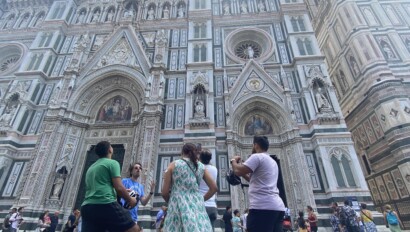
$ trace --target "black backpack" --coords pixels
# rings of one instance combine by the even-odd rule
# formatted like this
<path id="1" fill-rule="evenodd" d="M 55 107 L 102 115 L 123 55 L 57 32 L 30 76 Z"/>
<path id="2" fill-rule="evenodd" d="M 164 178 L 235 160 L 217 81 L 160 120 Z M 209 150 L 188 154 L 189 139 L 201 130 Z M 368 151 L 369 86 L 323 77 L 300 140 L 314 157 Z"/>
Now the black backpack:
<path id="1" fill-rule="evenodd" d="M 10 228 L 11 224 L 11 222 L 9 220 L 11 216 L 9 213 L 5 218 L 3 224 L 4 228 Z"/>

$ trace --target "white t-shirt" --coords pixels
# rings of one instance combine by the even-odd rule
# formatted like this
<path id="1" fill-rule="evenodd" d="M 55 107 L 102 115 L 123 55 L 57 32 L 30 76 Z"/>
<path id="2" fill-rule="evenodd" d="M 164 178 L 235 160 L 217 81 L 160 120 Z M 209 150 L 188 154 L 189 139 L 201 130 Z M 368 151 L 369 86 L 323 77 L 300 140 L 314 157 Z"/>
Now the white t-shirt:
<path id="1" fill-rule="evenodd" d="M 11 227 L 12 228 L 17 229 L 19 226 L 22 220 L 22 216 L 21 218 L 20 212 L 19 214 L 18 212 L 13 214 L 12 215 L 9 220 L 12 222 Z"/>
<path id="2" fill-rule="evenodd" d="M 256 153 L 251 155 L 249 159 L 247 159 L 244 165 L 250 168 L 254 172 L 250 174 L 249 191 L 248 190 L 250 205 L 249 209 L 255 209 L 285 211 L 285 206 L 282 200 L 279 195 L 279 190 L 277 187 L 277 183 L 279 172 L 278 166 L 276 162 L 270 157 L 268 153 Z"/>
<path id="3" fill-rule="evenodd" d="M 208 172 L 211 176 L 214 181 L 216 182 L 218 172 L 216 167 L 212 165 L 208 164 L 206 165 L 204 165 L 206 170 L 208 170 Z M 206 201 L 205 202 L 205 207 L 217 207 L 216 202 L 216 194 L 214 194 L 211 198 Z M 208 193 L 209 188 L 206 183 L 202 178 L 201 180 L 199 190 L 200 191 L 202 195 L 205 195 L 207 191 Z"/>

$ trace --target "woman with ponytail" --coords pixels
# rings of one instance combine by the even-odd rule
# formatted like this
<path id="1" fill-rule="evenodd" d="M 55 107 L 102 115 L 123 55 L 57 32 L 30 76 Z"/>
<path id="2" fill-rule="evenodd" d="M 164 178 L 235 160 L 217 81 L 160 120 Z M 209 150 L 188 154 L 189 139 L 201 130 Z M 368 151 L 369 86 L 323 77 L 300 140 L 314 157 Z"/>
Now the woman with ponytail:
<path id="1" fill-rule="evenodd" d="M 211 224 L 205 208 L 204 202 L 213 196 L 217 190 L 217 185 L 202 163 L 198 162 L 198 156 L 199 152 L 194 144 L 187 143 L 183 147 L 181 153 L 181 158 L 171 163 L 168 167 L 164 174 L 164 179 L 162 189 L 162 195 L 165 201 L 168 202 L 168 209 L 164 224 L 164 231 L 184 231 L 207 232 L 212 231 Z M 210 189 L 203 195 L 199 192 L 200 179 L 203 179 Z"/>

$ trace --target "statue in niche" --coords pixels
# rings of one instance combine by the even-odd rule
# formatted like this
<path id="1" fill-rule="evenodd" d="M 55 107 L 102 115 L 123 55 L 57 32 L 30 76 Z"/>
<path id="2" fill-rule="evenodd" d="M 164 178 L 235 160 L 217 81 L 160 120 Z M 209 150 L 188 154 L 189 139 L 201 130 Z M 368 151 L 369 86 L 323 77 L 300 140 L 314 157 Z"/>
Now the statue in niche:
<path id="1" fill-rule="evenodd" d="M 168 6 L 165 6 L 164 10 L 163 11 L 163 18 L 165 19 L 169 19 L 169 10 Z"/>
<path id="2" fill-rule="evenodd" d="M 224 15 L 230 15 L 230 6 L 228 2 L 225 2 L 223 6 L 223 9 Z"/>
<path id="3" fill-rule="evenodd" d="M 154 12 L 155 14 L 154 8 L 152 7 L 150 7 L 148 11 L 148 13 L 147 20 L 151 20 L 155 19 Z"/>
<path id="4" fill-rule="evenodd" d="M 197 97 L 195 103 L 195 109 L 194 118 L 204 118 L 205 116 L 204 108 L 204 104 L 203 100 L 199 99 L 199 97 Z"/>
<path id="5" fill-rule="evenodd" d="M 156 46 L 160 46 L 161 47 L 166 46 L 167 42 L 167 36 L 164 29 L 161 29 L 157 31 L 155 38 L 155 42 Z"/>
<path id="6" fill-rule="evenodd" d="M 3 115 L 0 116 L 0 125 L 5 126 L 9 126 L 14 115 L 17 109 L 18 105 L 13 105 L 6 107 L 6 108 Z"/>
<path id="7" fill-rule="evenodd" d="M 390 45 L 384 42 L 382 42 L 382 48 L 384 53 L 388 60 L 389 59 L 395 59 L 396 57 L 393 52 L 390 46 L 388 46 Z"/>
<path id="8" fill-rule="evenodd" d="M 110 9 L 107 15 L 107 20 L 105 20 L 109 22 L 113 21 L 114 17 L 114 10 L 112 9 Z"/>
<path id="9" fill-rule="evenodd" d="M 12 15 L 8 20 L 6 24 L 5 28 L 8 29 L 12 28 L 14 23 L 14 15 Z"/>
<path id="10" fill-rule="evenodd" d="M 266 10 L 264 3 L 261 1 L 259 1 L 257 5 L 258 5 L 259 12 L 265 12 Z"/>
<path id="11" fill-rule="evenodd" d="M 52 195 L 52 198 L 57 199 L 58 199 L 62 189 L 65 181 L 63 177 L 61 176 L 57 176 L 55 181 L 54 184 Z"/>
<path id="12" fill-rule="evenodd" d="M 177 16 L 179 18 L 184 18 L 185 14 L 184 8 L 183 5 L 180 5 L 178 9 Z"/>
<path id="13" fill-rule="evenodd" d="M 32 25 L 35 27 L 36 27 L 42 23 L 44 19 L 44 14 L 40 14 L 38 17 L 38 18 L 34 24 Z"/>
<path id="14" fill-rule="evenodd" d="M 24 28 L 28 26 L 30 15 L 26 14 L 22 20 L 20 24 L 19 28 Z"/>
<path id="15" fill-rule="evenodd" d="M 321 93 L 321 88 L 318 88 L 315 95 L 317 106 L 319 111 L 321 111 L 323 109 L 329 109 L 330 107 L 329 101 L 328 100 L 325 95 Z"/>
<path id="16" fill-rule="evenodd" d="M 129 9 L 124 12 L 124 18 L 127 19 L 132 19 L 134 16 L 134 12 L 131 6 Z"/>
<path id="17" fill-rule="evenodd" d="M 249 59 L 253 59 L 254 57 L 254 51 L 252 47 L 250 46 L 248 46 L 247 51 L 248 57 Z"/>
<path id="18" fill-rule="evenodd" d="M 357 76 L 360 72 L 359 68 L 357 63 L 353 57 L 350 58 L 350 59 L 352 67 L 354 77 L 355 76 Z"/>
<path id="19" fill-rule="evenodd" d="M 247 135 L 265 135 L 272 134 L 273 132 L 272 128 L 268 120 L 262 116 L 257 114 L 253 116 L 246 121 L 244 131 L 246 136 Z"/>
<path id="20" fill-rule="evenodd" d="M 79 68 L 81 60 L 81 56 L 88 46 L 89 42 L 90 44 L 90 39 L 88 33 L 84 35 L 74 44 L 73 51 L 73 55 L 70 64 L 69 69 L 74 70 L 75 70 L 78 68 Z"/>
<path id="21" fill-rule="evenodd" d="M 95 11 L 92 17 L 92 18 L 91 22 L 94 23 L 98 22 L 100 15 L 100 11 L 98 10 L 96 11 Z"/>
<path id="22" fill-rule="evenodd" d="M 84 21 L 85 16 L 85 12 L 83 11 L 81 11 L 78 17 L 77 22 L 78 23 L 83 23 Z"/>
<path id="23" fill-rule="evenodd" d="M 246 2 L 247 1 L 242 1 L 241 6 L 241 12 L 245 14 L 249 13 L 248 12 L 248 6 Z"/>

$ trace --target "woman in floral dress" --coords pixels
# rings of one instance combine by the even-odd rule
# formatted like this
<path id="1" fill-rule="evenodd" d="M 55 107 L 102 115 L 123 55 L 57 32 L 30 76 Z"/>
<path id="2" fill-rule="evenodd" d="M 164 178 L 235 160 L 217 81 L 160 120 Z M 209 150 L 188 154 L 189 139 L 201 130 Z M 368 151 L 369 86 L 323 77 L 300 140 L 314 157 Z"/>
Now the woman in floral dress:
<path id="1" fill-rule="evenodd" d="M 204 202 L 214 195 L 217 191 L 217 187 L 210 174 L 205 169 L 204 165 L 198 161 L 198 152 L 194 144 L 185 144 L 182 149 L 182 155 L 181 159 L 175 161 L 170 164 L 164 174 L 164 182 L 162 188 L 162 195 L 165 201 L 168 202 L 168 210 L 164 225 L 164 232 L 209 232 L 213 230 L 208 216 L 205 209 Z M 199 191 L 199 184 L 201 179 L 203 179 L 209 188 L 208 192 L 204 195 L 201 195 Z"/>

